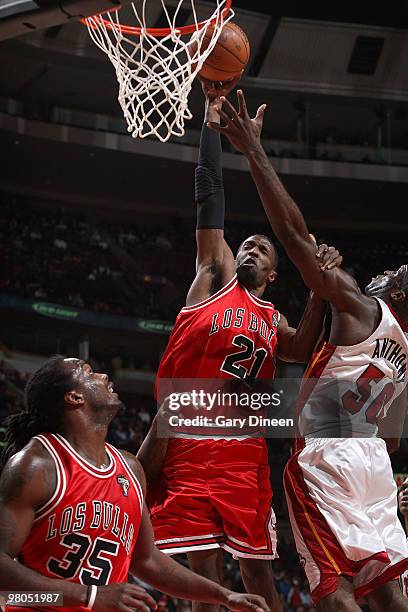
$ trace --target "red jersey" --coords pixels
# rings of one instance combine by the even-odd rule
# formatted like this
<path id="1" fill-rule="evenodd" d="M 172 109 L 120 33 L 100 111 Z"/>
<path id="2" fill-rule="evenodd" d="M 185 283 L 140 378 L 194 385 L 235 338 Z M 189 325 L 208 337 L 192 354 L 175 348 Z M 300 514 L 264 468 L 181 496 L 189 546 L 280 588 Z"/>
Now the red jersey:
<path id="1" fill-rule="evenodd" d="M 276 535 L 274 514 L 271 508 L 272 497 L 266 441 L 255 428 L 239 429 L 235 425 L 223 424 L 221 430 L 216 423 L 206 428 L 181 426 L 169 441 L 161 476 L 153 485 L 149 482 L 149 503 L 156 544 L 162 550 L 170 554 L 220 546 L 235 555 L 267 560 L 276 557 Z M 241 388 L 240 379 L 252 378 L 272 379 L 274 375 L 279 313 L 272 304 L 256 297 L 239 284 L 235 276 L 227 285 L 211 297 L 196 305 L 183 308 L 178 316 L 166 350 L 159 367 L 156 383 L 156 396 L 160 403 L 174 380 L 174 387 L 182 387 L 187 378 L 186 388 L 216 389 L 222 378 L 222 388 Z M 235 404 L 229 411 L 220 406 L 217 415 L 224 413 L 234 416 L 240 413 L 240 407 Z M 247 413 L 249 409 L 244 407 L 242 412 Z"/>
<path id="2" fill-rule="evenodd" d="M 237 382 L 244 379 L 273 379 L 276 366 L 277 328 L 280 316 L 278 312 L 271 303 L 255 297 L 245 288 L 240 285 L 235 275 L 229 283 L 213 296 L 194 306 L 185 307 L 180 311 L 159 368 L 156 381 L 156 397 L 160 403 L 173 393 L 185 390 L 203 389 L 213 395 L 216 390 L 234 392 L 238 390 Z M 177 426 L 175 437 L 197 435 L 200 439 L 204 436 L 219 436 L 222 430 L 223 437 L 243 437 L 257 433 L 253 428 L 237 429 L 229 418 L 225 418 L 221 430 L 217 422 L 217 417 L 226 414 L 222 402 L 214 405 L 210 413 L 204 412 L 200 414 L 210 417 L 211 423 L 206 422 L 204 427 Z M 228 417 L 236 417 L 240 414 L 249 415 L 248 408 L 241 409 L 236 403 L 231 409 L 227 409 Z M 224 385 L 217 383 L 220 379 L 236 379 Z"/>
<path id="3" fill-rule="evenodd" d="M 107 468 L 99 469 L 80 456 L 65 438 L 57 434 L 46 433 L 34 437 L 47 449 L 54 461 L 57 475 L 56 489 L 48 502 L 37 510 L 32 529 L 19 554 L 19 562 L 46 576 L 89 585 L 105 585 L 118 582 L 127 582 L 130 563 L 140 526 L 143 504 L 143 494 L 140 484 L 124 458 L 116 449 L 108 444 L 104 445 L 110 462 Z M 46 611 L 61 610 L 61 607 L 46 607 Z M 80 606 L 69 610 L 86 610 Z"/>
<path id="4" fill-rule="evenodd" d="M 165 352 L 161 361 L 157 375 L 156 389 L 159 379 L 184 378 L 246 378 L 273 378 L 276 365 L 277 328 L 280 315 L 271 303 L 257 298 L 239 284 L 236 275 L 228 284 L 212 296 L 196 305 L 182 308 L 177 318 Z"/>

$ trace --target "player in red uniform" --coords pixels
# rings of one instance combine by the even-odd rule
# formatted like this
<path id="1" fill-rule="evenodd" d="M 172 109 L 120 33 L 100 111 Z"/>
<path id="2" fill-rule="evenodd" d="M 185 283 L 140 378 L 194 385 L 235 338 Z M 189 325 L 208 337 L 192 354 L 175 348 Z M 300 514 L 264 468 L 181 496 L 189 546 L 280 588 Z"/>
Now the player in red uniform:
<path id="1" fill-rule="evenodd" d="M 325 303 L 312 295 L 298 329 L 293 329 L 271 303 L 262 299 L 265 288 L 276 279 L 277 258 L 275 249 L 270 239 L 262 235 L 249 236 L 241 245 L 235 258 L 224 238 L 224 205 L 220 137 L 207 128 L 206 122 L 217 118 L 216 108 L 220 103 L 217 91 L 205 82 L 203 88 L 206 95 L 206 117 L 201 136 L 199 161 L 196 173 L 197 226 L 197 274 L 188 294 L 185 308 L 180 312 L 158 371 L 156 388 L 159 401 L 167 394 L 169 387 L 166 382 L 176 379 L 194 379 L 197 388 L 201 379 L 273 379 L 276 356 L 288 361 L 304 362 L 308 359 L 321 331 Z M 147 473 L 150 497 L 149 503 L 156 544 L 166 553 L 187 552 L 191 569 L 214 580 L 222 581 L 222 548 L 239 558 L 242 576 L 247 591 L 262 594 L 274 612 L 282 609 L 276 592 L 270 560 L 276 557 L 276 532 L 266 444 L 264 439 L 241 436 L 235 439 L 199 440 L 187 437 L 168 440 L 158 438 L 156 420 L 138 455 Z M 336 265 L 338 252 L 328 252 L 327 266 Z M 160 487 L 151 485 L 161 473 Z"/>
<path id="2" fill-rule="evenodd" d="M 18 606 L 18 598 L 10 596 L 8 609 L 16 611 L 31 609 L 41 610 L 42 597 L 52 593 L 61 593 L 64 601 L 44 609 L 94 610 L 99 611 L 118 610 L 125 611 L 156 609 L 155 601 L 144 589 L 128 583 L 128 571 L 155 587 L 176 597 L 221 604 L 233 610 L 262 612 L 268 609 L 262 597 L 234 593 L 196 575 L 162 553 L 154 545 L 151 524 L 143 499 L 145 486 L 144 472 L 138 460 L 129 453 L 119 451 L 105 442 L 108 426 L 122 405 L 106 375 L 93 372 L 90 365 L 81 360 L 55 357 L 43 365 L 34 375 L 26 388 L 26 409 L 9 418 L 4 459 L 5 463 L 0 480 L 0 591 L 23 591 L 32 601 L 30 608 Z"/>
<path id="3" fill-rule="evenodd" d="M 329 339 L 312 359 L 306 372 L 299 399 L 300 412 L 298 426 L 302 435 L 285 470 L 285 486 L 291 522 L 299 554 L 302 558 L 314 601 L 321 612 L 359 612 L 356 600 L 366 596 L 372 612 L 408 612 L 408 603 L 399 590 L 397 579 L 408 567 L 408 547 L 397 513 L 397 490 L 388 453 L 398 448 L 406 411 L 408 336 L 408 264 L 376 276 L 362 293 L 354 278 L 338 268 L 322 275 L 316 263 L 314 245 L 311 241 L 302 213 L 285 189 L 267 157 L 260 140 L 265 104 L 259 108 L 254 119 L 249 116 L 242 90 L 238 92 L 238 112 L 224 97 L 220 114 L 225 126 L 213 125 L 215 131 L 226 135 L 235 148 L 245 155 L 268 218 L 277 237 L 302 275 L 306 284 L 331 305 L 332 319 Z"/>

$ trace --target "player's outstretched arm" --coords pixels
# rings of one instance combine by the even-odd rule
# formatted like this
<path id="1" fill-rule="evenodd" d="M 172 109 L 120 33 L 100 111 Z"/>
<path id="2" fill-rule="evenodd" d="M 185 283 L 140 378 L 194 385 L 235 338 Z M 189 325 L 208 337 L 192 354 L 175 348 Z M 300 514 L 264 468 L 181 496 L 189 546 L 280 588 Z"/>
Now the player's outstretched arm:
<path id="1" fill-rule="evenodd" d="M 278 355 L 281 360 L 289 362 L 302 363 L 308 362 L 312 355 L 318 341 L 322 334 L 324 321 L 327 310 L 327 303 L 318 296 L 315 292 L 311 291 L 303 315 L 296 329 L 290 326 L 286 318 L 281 314 L 278 326 Z M 325 271 L 341 265 L 343 258 L 335 247 L 329 247 L 325 244 L 321 244 L 317 249 L 315 256 L 318 259 L 321 273 Z"/>
<path id="2" fill-rule="evenodd" d="M 28 446 L 10 459 L 6 464 L 2 472 L 0 480 L 0 591 L 22 591 L 59 592 L 63 593 L 63 606 L 84 606 L 87 602 L 87 587 L 83 585 L 46 577 L 15 561 L 29 534 L 35 517 L 35 510 L 51 498 L 55 487 L 56 479 L 55 466 L 51 458 L 38 441 L 32 441 Z"/>
<path id="3" fill-rule="evenodd" d="M 224 128 L 211 123 L 209 124 L 214 130 L 225 135 L 234 147 L 245 155 L 248 161 L 251 173 L 262 201 L 264 208 L 275 234 L 284 247 L 288 255 L 300 271 L 307 286 L 316 292 L 319 296 L 335 305 L 337 309 L 360 314 L 364 304 L 364 300 L 355 280 L 338 267 L 322 275 L 315 256 L 316 247 L 310 237 L 303 215 L 284 187 L 269 161 L 260 141 L 264 112 L 267 105 L 262 105 L 258 110 L 255 118 L 251 119 L 247 110 L 243 92 L 239 89 L 238 94 L 239 111 L 237 112 L 227 99 L 221 98 L 224 106 L 219 115 L 225 124 Z"/>
<path id="4" fill-rule="evenodd" d="M 201 135 L 198 163 L 195 174 L 195 196 L 197 208 L 197 220 L 196 239 L 197 245 L 196 276 L 188 294 L 186 304 L 190 306 L 206 299 L 231 280 L 235 272 L 235 264 L 232 252 L 224 238 L 224 227 L 225 205 L 222 170 L 222 150 L 220 136 L 206 126 L 209 121 L 219 121 L 219 116 L 216 109 L 221 107 L 220 95 L 227 95 L 235 86 L 239 79 L 239 77 L 227 84 L 220 86 L 208 81 L 202 80 L 202 86 L 205 97 L 205 117 Z"/>
<path id="5" fill-rule="evenodd" d="M 261 596 L 235 593 L 211 581 L 196 574 L 187 568 L 181 565 L 163 553 L 155 546 L 153 532 L 148 511 L 145 504 L 138 537 L 135 547 L 130 569 L 131 573 L 153 587 L 171 596 L 205 603 L 222 605 L 232 610 L 262 612 L 270 610 Z M 145 479 L 142 466 L 130 453 L 123 453 L 129 465 L 135 474 L 144 490 L 145 486 Z"/>

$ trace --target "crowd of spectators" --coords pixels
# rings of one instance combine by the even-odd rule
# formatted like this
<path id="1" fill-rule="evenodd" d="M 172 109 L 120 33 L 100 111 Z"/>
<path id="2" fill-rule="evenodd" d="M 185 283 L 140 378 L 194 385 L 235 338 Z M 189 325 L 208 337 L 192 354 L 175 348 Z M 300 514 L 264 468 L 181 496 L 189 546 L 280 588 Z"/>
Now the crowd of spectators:
<path id="1" fill-rule="evenodd" d="M 1 199 L 0 231 L 1 242 L 0 293 L 56 303 L 110 314 L 136 316 L 173 321 L 184 301 L 186 293 L 194 275 L 195 249 L 194 227 L 192 221 L 168 218 L 163 225 L 122 224 L 118 221 L 87 218 L 83 213 L 55 206 L 44 207 L 3 195 Z M 408 241 L 382 239 L 381 243 L 361 241 L 361 237 L 331 233 L 321 238 L 340 249 L 346 259 L 344 263 L 362 284 L 370 280 L 369 271 L 373 269 L 380 270 L 401 265 L 408 255 Z M 299 275 L 284 254 L 280 252 L 279 277 L 266 296 L 288 316 L 290 323 L 296 323 L 300 318 L 307 294 Z M 268 226 L 233 223 L 226 226 L 226 239 L 235 250 L 249 233 L 270 232 Z"/>

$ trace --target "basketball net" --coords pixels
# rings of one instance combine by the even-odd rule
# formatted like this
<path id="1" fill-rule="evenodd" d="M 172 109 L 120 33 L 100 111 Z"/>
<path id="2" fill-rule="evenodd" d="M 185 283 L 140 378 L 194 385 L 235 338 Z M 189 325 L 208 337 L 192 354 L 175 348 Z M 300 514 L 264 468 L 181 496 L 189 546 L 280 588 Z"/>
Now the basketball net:
<path id="1" fill-rule="evenodd" d="M 138 25 L 130 26 L 121 24 L 118 9 L 102 15 L 95 15 L 83 20 L 94 43 L 107 55 L 114 66 L 119 86 L 118 97 L 128 128 L 134 138 L 156 137 L 163 142 L 167 141 L 172 135 L 180 137 L 185 133 L 184 122 L 192 117 L 188 104 L 188 97 L 194 80 L 216 43 L 223 27 L 233 16 L 233 12 L 230 8 L 231 0 L 216 0 L 216 8 L 208 19 L 202 22 L 198 22 L 194 0 L 178 0 L 174 15 L 171 19 L 164 0 L 160 0 L 169 28 L 153 29 L 146 26 L 146 5 L 149 0 L 143 0 L 141 8 L 137 9 L 134 2 L 130 5 Z M 191 26 L 177 27 L 177 16 L 183 4 L 190 4 L 194 22 Z"/>

